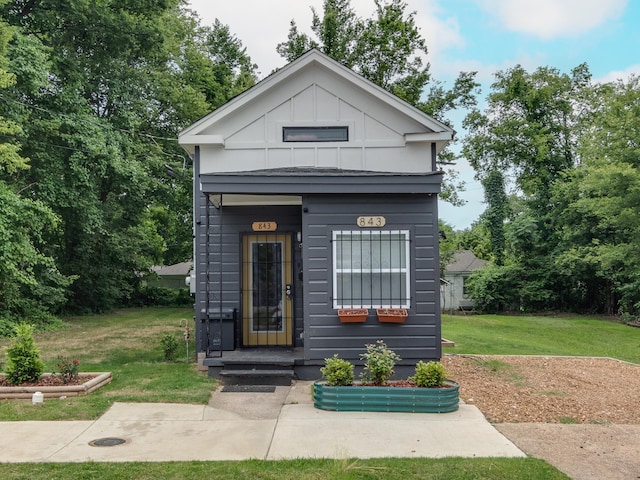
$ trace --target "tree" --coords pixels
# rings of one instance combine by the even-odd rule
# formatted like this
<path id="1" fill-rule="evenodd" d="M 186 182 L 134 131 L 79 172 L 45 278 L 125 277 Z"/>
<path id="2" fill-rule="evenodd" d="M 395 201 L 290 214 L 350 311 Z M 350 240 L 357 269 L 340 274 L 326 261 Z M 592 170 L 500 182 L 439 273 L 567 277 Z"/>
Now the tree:
<path id="1" fill-rule="evenodd" d="M 201 27 L 198 19 L 182 9 L 183 0 L 149 1 L 106 0 L 101 2 L 37 0 L 12 2 L 2 7 L 3 15 L 20 32 L 10 50 L 11 66 L 17 80 L 4 107 L 4 113 L 22 127 L 20 152 L 30 159 L 31 169 L 21 171 L 11 182 L 25 197 L 38 199 L 60 218 L 59 229 L 43 232 L 42 243 L 65 275 L 76 278 L 67 307 L 75 311 L 102 311 L 125 304 L 137 293 L 152 265 L 187 260 L 191 255 L 191 161 L 176 142 L 177 132 L 253 83 L 255 69 L 238 40 L 218 22 L 211 28 Z"/>
<path id="2" fill-rule="evenodd" d="M 315 38 L 300 32 L 292 20 L 287 41 L 277 45 L 277 52 L 290 62 L 310 48 L 318 48 L 329 56 L 360 74 L 364 77 L 441 121 L 450 124 L 446 117 L 451 110 L 458 108 L 470 108 L 476 105 L 476 95 L 479 84 L 475 81 L 475 72 L 461 73 L 450 90 L 445 90 L 441 83 L 432 80 L 427 60 L 427 46 L 415 22 L 415 12 L 407 12 L 407 5 L 401 0 L 374 0 L 376 9 L 373 18 L 363 19 L 357 16 L 351 7 L 350 0 L 324 0 L 322 16 L 312 7 L 313 17 L 311 28 Z M 443 186 L 442 198 L 456 205 L 463 203 L 457 193 L 463 184 L 456 184 L 455 171 L 449 171 Z M 441 166 L 452 162 L 456 158 L 450 150 L 440 153 Z"/>
<path id="3" fill-rule="evenodd" d="M 556 186 L 555 202 L 565 206 L 558 222 L 561 235 L 561 242 L 557 261 L 585 303 L 597 302 L 592 308 L 611 314 L 621 312 L 636 315 L 640 312 L 640 214 L 638 207 L 640 202 L 640 78 L 634 75 L 626 83 L 620 81 L 598 87 L 593 97 L 594 104 L 588 120 L 589 126 L 582 135 L 580 145 L 581 165 L 568 175 L 566 184 Z"/>
<path id="4" fill-rule="evenodd" d="M 504 224 L 507 214 L 507 197 L 504 188 L 504 179 L 502 174 L 496 170 L 489 172 L 483 183 L 485 191 L 485 199 L 488 206 L 486 210 L 483 214 L 483 218 L 488 228 L 491 241 L 491 249 L 493 260 L 497 266 L 504 265 L 505 247 L 505 241 Z"/>
<path id="5" fill-rule="evenodd" d="M 505 258 L 499 257 L 507 269 L 519 268 L 522 273 L 518 306 L 526 310 L 564 307 L 570 303 L 571 287 L 559 270 L 556 260 L 559 238 L 557 219 L 562 211 L 562 203 L 555 200 L 553 193 L 579 163 L 578 140 L 585 125 L 584 116 L 589 110 L 589 100 L 591 92 L 590 75 L 586 65 L 579 65 L 568 76 L 552 68 L 542 67 L 530 74 L 519 66 L 504 72 L 497 72 L 485 112 L 473 112 L 464 121 L 469 133 L 464 142 L 463 155 L 467 157 L 486 189 L 485 194 L 490 205 L 483 218 L 492 236 L 492 249 L 496 256 L 504 248 Z M 510 177 L 515 193 L 508 203 L 510 210 L 505 216 L 505 193 L 500 180 L 503 176 Z"/>
<path id="6" fill-rule="evenodd" d="M 49 232 L 56 231 L 59 219 L 42 202 L 24 195 L 26 189 L 17 187 L 16 180 L 20 173 L 29 170 L 29 160 L 21 156 L 18 139 L 22 134 L 22 128 L 16 123 L 0 116 L 0 131 L 3 140 L 0 144 L 0 335 L 8 335 L 19 321 L 26 319 L 34 323 L 47 322 L 65 300 L 68 287 L 72 279 L 61 275 L 52 257 L 48 256 L 44 239 Z M 7 48 L 9 42 L 17 33 L 4 22 L 0 22 L 0 93 L 0 98 L 6 101 L 5 93 L 16 83 L 16 76 L 8 71 Z"/>

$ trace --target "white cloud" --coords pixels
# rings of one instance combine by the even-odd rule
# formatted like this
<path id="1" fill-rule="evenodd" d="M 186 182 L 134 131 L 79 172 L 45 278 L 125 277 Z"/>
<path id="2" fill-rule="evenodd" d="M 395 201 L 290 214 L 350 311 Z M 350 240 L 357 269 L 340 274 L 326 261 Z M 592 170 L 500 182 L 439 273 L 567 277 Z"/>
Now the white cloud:
<path id="1" fill-rule="evenodd" d="M 532 35 L 545 39 L 578 35 L 586 32 L 609 20 L 620 18 L 629 0 L 535 0 L 477 0 L 482 7 L 498 16 L 508 30 Z"/>
<path id="2" fill-rule="evenodd" d="M 597 82 L 604 83 L 615 82 L 619 80 L 627 81 L 631 75 L 640 76 L 640 64 L 636 64 L 629 67 L 623 70 L 612 71 L 608 73 L 602 77 L 593 79 Z"/>

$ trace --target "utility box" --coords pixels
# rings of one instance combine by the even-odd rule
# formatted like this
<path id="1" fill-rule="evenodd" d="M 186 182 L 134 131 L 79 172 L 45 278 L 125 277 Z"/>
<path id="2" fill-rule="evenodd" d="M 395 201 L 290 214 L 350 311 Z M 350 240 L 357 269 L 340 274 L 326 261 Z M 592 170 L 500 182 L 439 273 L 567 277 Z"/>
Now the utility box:
<path id="1" fill-rule="evenodd" d="M 233 308 L 224 308 L 222 309 L 210 309 L 207 316 L 207 328 L 209 343 L 209 350 L 220 351 L 230 351 L 235 349 L 235 325 L 237 317 L 237 309 Z"/>

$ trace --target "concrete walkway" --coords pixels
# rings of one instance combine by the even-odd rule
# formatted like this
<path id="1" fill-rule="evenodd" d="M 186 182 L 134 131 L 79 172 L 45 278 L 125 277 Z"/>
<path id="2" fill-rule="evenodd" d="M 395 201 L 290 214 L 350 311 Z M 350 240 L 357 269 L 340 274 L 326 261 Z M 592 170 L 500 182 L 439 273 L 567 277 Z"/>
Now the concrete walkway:
<path id="1" fill-rule="evenodd" d="M 97 421 L 0 422 L 0 462 L 95 462 L 221 460 L 316 458 L 427 457 L 461 456 L 466 457 L 525 457 L 524 453 L 492 426 L 475 406 L 462 404 L 456 413 L 438 414 L 355 412 L 332 412 L 315 409 L 311 401 L 311 382 L 298 382 L 290 387 L 277 387 L 274 393 L 231 393 L 215 391 L 209 405 L 116 403 Z M 105 438 L 124 439 L 125 443 L 114 446 L 91 446 L 91 442 Z"/>

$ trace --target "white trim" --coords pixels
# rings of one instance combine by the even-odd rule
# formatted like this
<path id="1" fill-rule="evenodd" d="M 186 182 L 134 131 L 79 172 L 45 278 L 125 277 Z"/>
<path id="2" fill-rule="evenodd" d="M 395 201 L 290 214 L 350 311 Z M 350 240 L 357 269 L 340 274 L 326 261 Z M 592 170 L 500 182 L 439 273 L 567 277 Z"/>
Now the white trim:
<path id="1" fill-rule="evenodd" d="M 191 135 L 181 135 L 178 140 L 180 145 L 217 145 L 224 146 L 225 142 L 224 137 L 221 135 L 219 135 L 189 134 Z"/>
<path id="2" fill-rule="evenodd" d="M 454 132 L 434 132 L 432 133 L 408 133 L 404 135 L 407 143 L 422 142 L 429 142 L 448 141 L 453 140 Z"/>

